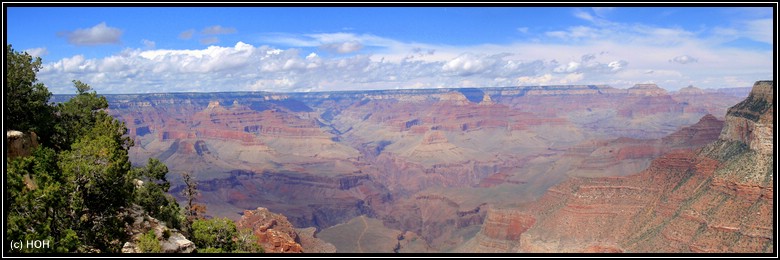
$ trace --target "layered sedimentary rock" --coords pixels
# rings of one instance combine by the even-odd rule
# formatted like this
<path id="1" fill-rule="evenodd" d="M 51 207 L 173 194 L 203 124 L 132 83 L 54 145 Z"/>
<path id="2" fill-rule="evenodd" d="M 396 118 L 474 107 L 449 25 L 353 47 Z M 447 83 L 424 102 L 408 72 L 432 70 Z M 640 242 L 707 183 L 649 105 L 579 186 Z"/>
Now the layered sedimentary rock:
<path id="1" fill-rule="evenodd" d="M 535 198 L 568 176 L 606 176 L 625 175 L 647 167 L 651 159 L 673 149 L 691 149 L 712 138 L 718 122 L 708 117 L 686 131 L 680 127 L 692 125 L 705 115 L 737 103 L 740 98 L 715 92 L 695 93 L 667 93 L 656 86 L 640 85 L 630 89 L 618 89 L 607 86 L 588 85 L 584 86 L 548 86 L 466 89 L 442 89 L 355 91 L 315 93 L 186 93 L 130 95 L 109 95 L 110 113 L 125 122 L 136 145 L 130 152 L 133 163 L 144 163 L 148 157 L 160 158 L 170 167 L 174 194 L 182 187 L 178 172 L 189 171 L 198 179 L 203 195 L 199 202 L 207 205 L 207 214 L 238 219 L 243 211 L 262 206 L 286 216 L 296 226 L 322 229 L 350 221 L 359 216 L 381 220 L 385 226 L 426 243 L 397 242 L 400 250 L 448 251 L 475 235 L 486 217 L 485 204 L 506 208 Z M 609 251 L 612 247 L 596 243 L 590 251 Z M 677 131 L 677 135 L 660 139 Z"/>
<path id="2" fill-rule="evenodd" d="M 350 174 L 338 176 L 320 176 L 302 173 L 286 172 L 269 172 L 259 173 L 240 171 L 234 171 L 229 177 L 200 181 L 199 186 L 202 196 L 199 202 L 204 204 L 211 210 L 210 215 L 238 219 L 238 213 L 242 213 L 247 208 L 262 205 L 270 210 L 283 214 L 297 227 L 316 227 L 320 229 L 344 222 L 356 216 L 367 214 L 371 215 L 375 214 L 373 208 L 380 207 L 390 200 L 390 194 L 381 186 L 371 180 L 369 176 L 358 174 Z M 181 185 L 172 188 L 172 192 L 176 194 L 185 187 Z"/>
<path id="3" fill-rule="evenodd" d="M 315 237 L 314 232 L 315 228 L 301 229 L 297 229 L 289 222 L 285 216 L 271 212 L 267 208 L 259 207 L 254 210 L 246 210 L 241 218 L 237 223 L 237 228 L 242 229 L 250 229 L 258 239 L 258 243 L 262 246 L 267 253 L 331 253 L 335 252 L 335 247 L 331 244 L 325 242 Z"/>
<path id="4" fill-rule="evenodd" d="M 729 109 L 724 128 L 718 140 L 697 151 L 679 150 L 668 153 L 653 161 L 649 168 L 637 174 L 623 177 L 587 178 L 572 178 L 552 188 L 539 200 L 517 210 L 536 219 L 535 224 L 520 235 L 520 239 L 504 239 L 522 252 L 758 252 L 773 252 L 773 230 L 772 201 L 774 174 L 772 135 L 753 134 L 757 128 L 772 128 L 773 82 L 757 82 L 750 95 L 745 101 Z M 487 231 L 503 225 L 493 223 L 476 237 L 486 236 Z"/>
<path id="5" fill-rule="evenodd" d="M 695 124 L 691 126 L 685 127 L 661 139 L 663 143 L 675 146 L 691 146 L 696 147 L 708 144 L 715 140 L 717 140 L 724 126 L 724 121 L 718 119 L 710 114 L 708 114 L 703 117 Z"/>
<path id="6" fill-rule="evenodd" d="M 520 248 L 519 240 L 521 235 L 529 229 L 537 221 L 533 215 L 510 209 L 497 209 L 489 208 L 481 230 L 477 234 L 473 239 L 465 243 L 458 248 L 455 252 L 484 253 L 502 253 L 517 252 Z"/>
<path id="7" fill-rule="evenodd" d="M 759 81 L 754 86 L 748 98 L 729 109 L 726 118 L 727 127 L 723 129 L 722 139 L 732 141 L 738 141 L 747 144 L 751 149 L 763 154 L 771 154 L 773 150 L 774 88 L 774 81 Z"/>
<path id="8" fill-rule="evenodd" d="M 258 239 L 258 243 L 264 248 L 265 252 L 272 253 L 299 253 L 303 252 L 303 247 L 296 241 L 300 240 L 291 223 L 284 216 L 270 212 L 264 208 L 258 208 L 255 210 L 247 210 L 236 224 L 237 228 L 242 229 L 250 229 Z"/>

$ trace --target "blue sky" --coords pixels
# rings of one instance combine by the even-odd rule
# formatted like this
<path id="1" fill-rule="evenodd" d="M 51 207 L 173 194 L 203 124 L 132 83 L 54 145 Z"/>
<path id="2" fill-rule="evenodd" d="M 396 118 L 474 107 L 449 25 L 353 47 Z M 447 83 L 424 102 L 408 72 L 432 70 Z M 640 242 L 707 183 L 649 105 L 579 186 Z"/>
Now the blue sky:
<path id="1" fill-rule="evenodd" d="M 656 83 L 670 91 L 691 85 L 703 88 L 739 87 L 751 86 L 754 81 L 773 78 L 773 8 L 741 8 L 689 7 L 665 8 L 633 7 L 603 8 L 573 7 L 383 7 L 379 8 L 347 7 L 170 7 L 152 8 L 130 7 L 113 8 L 91 7 L 7 7 L 7 40 L 14 48 L 43 58 L 44 65 L 37 77 L 54 93 L 73 93 L 72 80 L 77 79 L 89 84 L 100 93 L 133 93 L 211 91 L 324 91 L 339 90 L 581 84 L 606 84 L 624 89 L 638 83 Z"/>

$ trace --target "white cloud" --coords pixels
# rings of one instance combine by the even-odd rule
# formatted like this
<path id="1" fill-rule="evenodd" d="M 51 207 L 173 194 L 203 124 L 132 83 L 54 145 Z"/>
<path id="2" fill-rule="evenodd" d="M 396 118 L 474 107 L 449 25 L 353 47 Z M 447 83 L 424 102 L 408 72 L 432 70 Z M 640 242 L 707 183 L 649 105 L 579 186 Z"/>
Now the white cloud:
<path id="1" fill-rule="evenodd" d="M 611 72 L 617 72 L 623 69 L 627 66 L 628 62 L 621 60 L 619 61 L 614 61 L 610 62 L 607 66 Z"/>
<path id="2" fill-rule="evenodd" d="M 529 32 L 529 28 L 527 27 L 518 27 L 516 30 L 521 33 L 525 34 Z"/>
<path id="3" fill-rule="evenodd" d="M 606 74 L 619 72 L 625 68 L 628 64 L 628 62 L 624 60 L 611 61 L 604 63 L 599 61 L 596 54 L 589 53 L 581 56 L 579 61 L 569 61 L 568 63 L 559 65 L 553 69 L 553 72 L 558 73 L 595 73 Z M 600 53 L 599 56 L 605 55 Z"/>
<path id="4" fill-rule="evenodd" d="M 455 58 L 446 63 L 442 67 L 442 71 L 446 72 L 450 72 L 462 76 L 466 76 L 474 74 L 483 72 L 487 69 L 493 66 L 496 61 L 495 60 L 480 56 L 469 53 L 466 53 Z"/>
<path id="5" fill-rule="evenodd" d="M 572 74 L 568 74 L 558 82 L 561 84 L 575 84 L 579 82 L 584 78 L 584 74 L 582 73 L 570 73 Z"/>
<path id="6" fill-rule="evenodd" d="M 219 25 L 215 25 L 213 26 L 207 27 L 202 30 L 201 33 L 207 35 L 230 34 L 232 34 L 237 32 L 238 31 L 234 28 L 230 27 L 223 27 Z"/>
<path id="7" fill-rule="evenodd" d="M 146 39 L 142 39 L 141 42 L 144 46 L 145 48 L 150 49 L 154 49 L 156 45 L 157 44 L 153 41 Z"/>
<path id="8" fill-rule="evenodd" d="M 597 15 L 589 14 L 596 22 L 587 26 L 576 26 L 543 33 L 539 42 L 530 41 L 505 44 L 486 44 L 463 46 L 409 42 L 368 34 L 347 33 L 289 34 L 266 34 L 259 40 L 272 46 L 255 46 L 241 42 L 231 46 L 212 46 L 189 50 L 131 49 L 106 58 L 92 59 L 76 56 L 44 64 L 39 77 L 55 93 L 72 93 L 71 79 L 84 79 L 100 93 L 180 91 L 266 90 L 271 91 L 309 91 L 479 86 L 486 87 L 518 85 L 573 84 L 606 84 L 618 87 L 629 87 L 640 82 L 658 82 L 663 87 L 671 89 L 694 85 L 705 87 L 733 87 L 743 83 L 772 77 L 772 52 L 719 46 L 724 40 L 713 42 L 708 33 L 721 29 L 732 34 L 723 38 L 747 37 L 749 30 L 722 28 L 710 29 L 707 33 L 687 31 L 683 28 L 611 23 Z M 198 36 L 207 42 L 220 40 L 191 30 L 189 37 Z M 344 55 L 320 55 L 322 50 Z M 695 66 L 680 66 L 676 64 L 696 62 Z M 757 40 L 761 33 L 754 33 Z"/>
<path id="9" fill-rule="evenodd" d="M 695 63 L 699 60 L 695 58 L 688 55 L 680 55 L 682 56 L 677 56 L 669 60 L 669 62 L 673 62 L 681 64 Z"/>
<path id="10" fill-rule="evenodd" d="M 80 46 L 85 45 L 93 45 L 110 44 L 119 43 L 122 32 L 120 29 L 107 26 L 105 22 L 101 22 L 101 23 L 90 28 L 78 29 L 72 32 L 65 32 L 63 34 L 71 44 Z"/>
<path id="11" fill-rule="evenodd" d="M 591 22 L 594 22 L 596 18 L 595 18 L 590 14 L 587 12 L 583 11 L 579 9 L 575 9 L 574 14 L 575 17 Z"/>
<path id="12" fill-rule="evenodd" d="M 178 37 L 181 39 L 187 40 L 192 38 L 195 32 L 195 30 L 194 29 L 191 29 L 184 31 L 180 33 Z"/>
<path id="13" fill-rule="evenodd" d="M 609 13 L 615 10 L 617 8 L 613 7 L 593 7 L 592 9 L 596 15 L 600 17 L 604 17 Z"/>
<path id="14" fill-rule="evenodd" d="M 219 39 L 216 37 L 207 37 L 199 40 L 200 43 L 204 45 L 214 44 L 215 43 L 219 42 Z"/>
<path id="15" fill-rule="evenodd" d="M 742 31 L 745 37 L 747 37 L 753 40 L 765 43 L 772 44 L 774 43 L 775 36 L 773 34 L 773 29 L 776 25 L 771 18 L 765 19 L 752 20 L 744 22 L 743 25 L 744 26 Z"/>
<path id="16" fill-rule="evenodd" d="M 42 57 L 48 54 L 48 52 L 47 48 L 43 47 L 38 47 L 40 48 L 33 48 L 25 50 L 23 51 L 34 57 Z"/>
<path id="17" fill-rule="evenodd" d="M 576 40 L 584 38 L 598 38 L 605 34 L 604 32 L 594 28 L 585 26 L 574 26 L 576 27 L 571 27 L 566 31 L 555 31 L 547 32 L 546 35 L 552 37 L 558 38 L 566 40 Z"/>
<path id="18" fill-rule="evenodd" d="M 359 42 L 355 40 L 351 40 L 351 41 L 342 42 L 338 43 L 334 43 L 324 44 L 320 46 L 320 50 L 321 49 L 338 53 L 342 54 L 354 52 L 359 50 L 363 48 L 363 45 Z"/>
<path id="19" fill-rule="evenodd" d="M 550 73 L 534 77 L 532 76 L 525 76 L 517 78 L 517 85 L 523 86 L 540 85 L 544 85 L 548 84 L 552 81 L 553 77 Z"/>

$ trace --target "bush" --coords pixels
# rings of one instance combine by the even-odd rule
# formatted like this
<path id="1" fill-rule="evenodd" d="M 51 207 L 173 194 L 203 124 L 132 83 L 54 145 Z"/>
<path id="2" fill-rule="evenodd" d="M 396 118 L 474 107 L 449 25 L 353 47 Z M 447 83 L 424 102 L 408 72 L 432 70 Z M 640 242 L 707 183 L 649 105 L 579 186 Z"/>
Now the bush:
<path id="1" fill-rule="evenodd" d="M 154 230 L 150 230 L 150 231 L 143 235 L 140 239 L 138 243 L 138 249 L 143 253 L 162 253 L 162 247 L 159 242 L 155 234 Z"/>

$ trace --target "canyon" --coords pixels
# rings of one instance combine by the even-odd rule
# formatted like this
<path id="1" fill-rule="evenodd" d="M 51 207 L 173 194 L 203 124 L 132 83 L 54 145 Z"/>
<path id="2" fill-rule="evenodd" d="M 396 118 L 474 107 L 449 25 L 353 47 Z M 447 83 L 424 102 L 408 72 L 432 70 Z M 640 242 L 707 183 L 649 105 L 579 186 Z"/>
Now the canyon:
<path id="1" fill-rule="evenodd" d="M 131 160 L 137 165 L 154 156 L 170 168 L 171 193 L 177 196 L 184 187 L 179 173 L 190 172 L 198 182 L 202 194 L 197 201 L 207 206 L 207 215 L 234 219 L 256 231 L 268 251 L 303 252 L 677 252 L 766 251 L 766 234 L 772 231 L 771 209 L 772 179 L 765 174 L 767 165 L 773 165 L 773 93 L 762 86 L 721 91 L 689 87 L 671 93 L 653 84 L 639 84 L 626 90 L 600 85 L 485 88 L 413 89 L 303 93 L 244 92 L 135 94 L 107 95 L 110 113 L 124 122 L 136 144 L 130 151 Z M 747 162 L 760 162 L 749 182 L 729 170 Z M 746 211 L 758 217 L 734 220 L 736 211 Z M 725 239 L 735 239 L 737 244 L 724 246 Z M 68 98 L 64 95 L 55 95 L 54 100 Z"/>
<path id="2" fill-rule="evenodd" d="M 465 243 L 459 250 L 473 252 L 662 252 L 699 253 L 743 253 L 774 252 L 774 149 L 773 145 L 774 85 L 773 81 L 758 81 L 747 98 L 729 109 L 717 140 L 697 149 L 680 149 L 671 151 L 653 160 L 649 167 L 634 175 L 593 178 L 571 178 L 551 188 L 537 201 L 513 208 L 491 209 L 479 233 L 471 240 Z M 690 127 L 681 133 L 691 132 Z"/>

